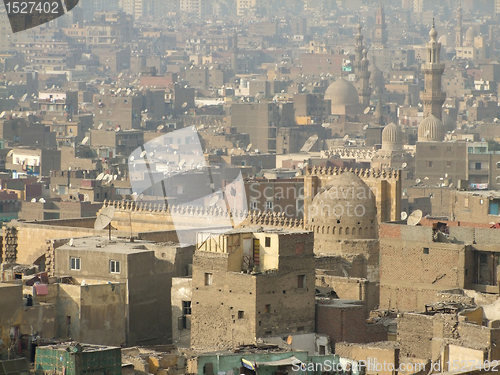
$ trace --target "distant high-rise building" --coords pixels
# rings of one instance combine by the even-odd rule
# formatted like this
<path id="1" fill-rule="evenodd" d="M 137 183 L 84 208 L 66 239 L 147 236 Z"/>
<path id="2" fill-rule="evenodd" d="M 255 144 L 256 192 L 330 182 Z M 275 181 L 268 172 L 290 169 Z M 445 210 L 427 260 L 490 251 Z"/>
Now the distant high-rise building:
<path id="1" fill-rule="evenodd" d="M 374 45 L 378 47 L 385 47 L 387 43 L 388 39 L 387 27 L 385 21 L 385 13 L 381 1 L 379 4 L 376 15 L 376 23 L 374 27 L 372 40 Z"/>

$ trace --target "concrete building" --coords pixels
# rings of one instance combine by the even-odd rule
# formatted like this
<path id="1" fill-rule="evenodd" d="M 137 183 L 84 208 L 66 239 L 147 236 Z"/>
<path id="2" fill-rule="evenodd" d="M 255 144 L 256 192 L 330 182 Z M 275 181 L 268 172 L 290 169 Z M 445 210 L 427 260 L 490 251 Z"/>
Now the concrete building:
<path id="1" fill-rule="evenodd" d="M 163 245 L 145 242 L 106 241 L 100 238 L 89 238 L 75 239 L 72 246 L 68 244 L 58 247 L 55 251 L 55 276 L 71 276 L 81 283 L 86 282 L 90 283 L 94 280 L 101 282 L 121 282 L 126 283 L 126 345 L 134 345 L 142 343 L 155 344 L 164 344 L 170 342 L 172 336 L 170 295 L 172 276 L 185 276 L 188 272 L 188 266 L 192 261 L 192 248 L 182 248 L 173 244 Z"/>
<path id="2" fill-rule="evenodd" d="M 259 103 L 243 104 L 233 104 L 231 107 L 231 124 L 240 132 L 249 134 L 253 148 L 257 149 L 262 153 L 277 153 L 277 144 L 278 132 L 281 127 L 293 126 L 294 122 L 293 103 L 286 103 L 278 105 L 274 103 L 264 102 Z"/>

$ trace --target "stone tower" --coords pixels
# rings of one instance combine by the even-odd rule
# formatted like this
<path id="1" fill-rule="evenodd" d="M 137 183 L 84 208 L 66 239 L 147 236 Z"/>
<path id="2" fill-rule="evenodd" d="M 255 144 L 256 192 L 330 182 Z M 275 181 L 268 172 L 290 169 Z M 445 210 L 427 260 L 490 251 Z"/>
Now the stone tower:
<path id="1" fill-rule="evenodd" d="M 361 102 L 363 105 L 370 106 L 370 99 L 372 90 L 370 87 L 370 79 L 371 73 L 369 70 L 369 62 L 367 58 L 367 52 L 365 48 L 363 51 L 363 57 L 360 64 L 360 69 L 358 73 L 358 76 L 360 80 L 361 86 Z"/>
<path id="2" fill-rule="evenodd" d="M 446 93 L 442 92 L 441 83 L 443 73 L 446 65 L 440 62 L 440 56 L 441 44 L 437 42 L 437 38 L 438 34 L 433 23 L 433 27 L 429 33 L 430 40 L 427 44 L 427 50 L 426 63 L 422 64 L 422 70 L 425 76 L 425 83 L 424 90 L 421 94 L 421 99 L 423 106 L 423 117 L 425 118 L 431 114 L 441 120 L 442 116 L 442 106 L 446 97 Z"/>
<path id="3" fill-rule="evenodd" d="M 462 11 L 461 4 L 459 4 L 459 6 L 457 10 L 457 25 L 455 28 L 455 46 L 458 47 L 463 47 L 463 24 Z"/>
<path id="4" fill-rule="evenodd" d="M 385 47 L 387 43 L 388 39 L 387 29 L 385 21 L 385 15 L 383 7 L 380 0 L 376 15 L 376 23 L 374 27 L 373 36 L 373 44 L 378 47 Z"/>

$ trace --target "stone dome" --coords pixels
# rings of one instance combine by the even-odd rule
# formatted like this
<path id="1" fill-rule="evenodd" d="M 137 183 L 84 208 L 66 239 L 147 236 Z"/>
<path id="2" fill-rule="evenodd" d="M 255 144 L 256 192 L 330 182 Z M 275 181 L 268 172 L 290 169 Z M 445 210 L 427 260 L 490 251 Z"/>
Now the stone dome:
<path id="1" fill-rule="evenodd" d="M 456 122 L 450 115 L 445 112 L 443 112 L 442 117 L 442 121 L 444 126 L 445 132 L 445 133 L 450 132 L 456 129 Z"/>
<path id="2" fill-rule="evenodd" d="M 378 235 L 377 212 L 374 194 L 362 179 L 352 172 L 346 172 L 334 177 L 313 199 L 308 211 L 308 227 L 315 232 L 315 244 L 317 240 L 319 246 L 345 239 L 376 239 Z"/>
<path id="3" fill-rule="evenodd" d="M 447 47 L 445 51 L 446 51 L 447 54 L 456 54 L 456 50 L 455 47 L 451 46 L 449 47 Z"/>
<path id="4" fill-rule="evenodd" d="M 443 141 L 445 132 L 443 122 L 433 115 L 431 114 L 421 122 L 418 127 L 418 141 L 420 142 Z"/>
<path id="5" fill-rule="evenodd" d="M 385 126 L 382 132 L 382 150 L 401 150 L 403 145 L 402 136 L 402 132 L 400 127 L 393 123 L 388 124 L 390 125 Z"/>
<path id="6" fill-rule="evenodd" d="M 340 106 L 355 105 L 359 104 L 359 96 L 357 91 L 353 84 L 349 82 L 342 78 L 340 78 L 333 82 L 327 89 L 324 96 L 325 100 L 331 100 L 332 107 L 336 106 Z"/>

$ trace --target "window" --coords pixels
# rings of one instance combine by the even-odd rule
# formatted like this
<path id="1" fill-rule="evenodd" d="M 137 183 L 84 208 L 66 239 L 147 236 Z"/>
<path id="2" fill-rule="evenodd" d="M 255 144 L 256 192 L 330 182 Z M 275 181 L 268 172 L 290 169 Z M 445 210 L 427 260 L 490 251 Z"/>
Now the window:
<path id="1" fill-rule="evenodd" d="M 451 167 L 452 166 L 452 162 L 451 161 L 447 161 L 446 164 L 447 167 Z"/>
<path id="2" fill-rule="evenodd" d="M 72 257 L 71 256 L 70 261 L 71 270 L 81 270 L 81 259 L 79 258 Z"/>
<path id="3" fill-rule="evenodd" d="M 244 317 L 244 311 L 238 311 L 238 319 L 243 319 Z"/>
<path id="4" fill-rule="evenodd" d="M 305 289 L 306 287 L 306 275 L 298 275 L 298 283 L 297 287 L 300 289 Z"/>
<path id="5" fill-rule="evenodd" d="M 271 309 L 271 305 L 270 304 L 266 304 L 265 307 L 265 313 L 270 313 Z"/>
<path id="6" fill-rule="evenodd" d="M 251 209 L 253 210 L 257 210 L 258 208 L 258 201 L 251 201 Z"/>
<path id="7" fill-rule="evenodd" d="M 479 162 L 480 163 L 475 163 L 475 170 L 481 170 L 481 163 Z"/>
<path id="8" fill-rule="evenodd" d="M 429 254 L 429 248 L 425 247 L 423 249 L 423 253 L 425 254 Z"/>
<path id="9" fill-rule="evenodd" d="M 271 238 L 269 237 L 265 237 L 265 247 L 270 247 L 271 245 Z"/>
<path id="10" fill-rule="evenodd" d="M 205 285 L 212 285 L 213 279 L 213 274 L 211 273 L 205 273 Z"/>
<path id="11" fill-rule="evenodd" d="M 267 201 L 266 204 L 266 209 L 268 210 L 272 210 L 273 208 L 273 202 L 271 201 Z"/>
<path id="12" fill-rule="evenodd" d="M 433 162 L 432 161 L 428 161 L 427 163 L 429 168 L 431 168 L 433 166 Z"/>
<path id="13" fill-rule="evenodd" d="M 120 261 L 112 260 L 110 262 L 110 273 L 120 273 Z"/>
<path id="14" fill-rule="evenodd" d="M 183 315 L 191 315 L 191 301 L 182 301 L 183 311 Z"/>

